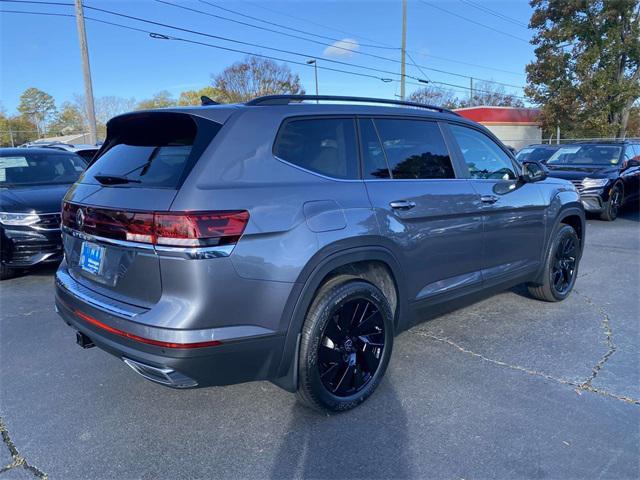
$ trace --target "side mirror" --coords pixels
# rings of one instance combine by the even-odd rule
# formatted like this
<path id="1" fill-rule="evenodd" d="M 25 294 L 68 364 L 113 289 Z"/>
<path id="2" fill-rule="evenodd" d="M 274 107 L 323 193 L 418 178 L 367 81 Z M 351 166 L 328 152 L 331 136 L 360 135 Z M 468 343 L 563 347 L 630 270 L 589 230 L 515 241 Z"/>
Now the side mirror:
<path id="1" fill-rule="evenodd" d="M 635 158 L 627 161 L 625 166 L 626 168 L 635 167 L 639 167 L 640 165 L 640 160 L 639 160 Z"/>
<path id="2" fill-rule="evenodd" d="M 529 183 L 537 182 L 546 179 L 548 175 L 547 170 L 542 164 L 536 161 L 532 161 L 524 161 L 522 165 L 522 173 L 521 178 L 524 182 Z"/>

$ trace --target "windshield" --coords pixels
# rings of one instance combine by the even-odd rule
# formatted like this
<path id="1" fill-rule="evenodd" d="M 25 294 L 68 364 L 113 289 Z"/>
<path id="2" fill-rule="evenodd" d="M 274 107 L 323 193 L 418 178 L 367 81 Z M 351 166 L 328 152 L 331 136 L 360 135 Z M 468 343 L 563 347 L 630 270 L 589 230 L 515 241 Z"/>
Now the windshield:
<path id="1" fill-rule="evenodd" d="M 602 145 L 573 145 L 560 148 L 547 161 L 548 164 L 558 164 L 571 165 L 575 164 L 584 165 L 616 165 L 619 161 L 622 148 L 620 146 Z"/>
<path id="2" fill-rule="evenodd" d="M 24 153 L 0 153 L 0 187 L 7 187 L 54 184 L 72 184 L 77 180 L 86 166 L 85 162 L 75 154 L 54 151 L 50 153 L 32 152 L 25 149 Z"/>
<path id="3" fill-rule="evenodd" d="M 546 162 L 552 155 L 556 150 L 555 148 L 543 147 L 528 147 L 519 151 L 516 156 L 516 160 L 520 163 L 527 161 L 531 161 Z"/>

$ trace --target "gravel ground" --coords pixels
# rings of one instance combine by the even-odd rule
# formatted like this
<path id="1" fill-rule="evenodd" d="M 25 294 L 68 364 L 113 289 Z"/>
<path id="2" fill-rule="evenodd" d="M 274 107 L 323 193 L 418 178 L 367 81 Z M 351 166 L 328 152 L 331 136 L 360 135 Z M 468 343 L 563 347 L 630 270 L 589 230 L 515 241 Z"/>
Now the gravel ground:
<path id="1" fill-rule="evenodd" d="M 531 300 L 519 287 L 421 324 L 397 338 L 389 371 L 376 393 L 359 409 L 340 415 L 322 416 L 300 407 L 293 396 L 266 382 L 178 392 L 144 381 L 121 362 L 98 349 L 82 350 L 74 344 L 74 333 L 53 313 L 51 267 L 3 283 L 0 287 L 0 480 L 35 478 L 65 479 L 140 478 L 410 478 L 640 478 L 640 214 L 632 211 L 612 224 L 590 219 L 587 230 L 587 244 L 574 294 L 558 305 Z"/>

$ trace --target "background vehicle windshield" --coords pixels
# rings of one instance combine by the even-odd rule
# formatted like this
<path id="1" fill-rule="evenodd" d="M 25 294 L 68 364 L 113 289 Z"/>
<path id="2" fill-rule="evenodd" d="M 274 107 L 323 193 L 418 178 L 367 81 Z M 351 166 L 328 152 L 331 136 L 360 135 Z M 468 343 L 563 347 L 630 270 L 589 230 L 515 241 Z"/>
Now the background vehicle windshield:
<path id="1" fill-rule="evenodd" d="M 557 150 L 553 148 L 543 147 L 529 147 L 523 149 L 518 152 L 516 156 L 516 160 L 520 163 L 527 161 L 531 161 L 546 162 Z"/>
<path id="2" fill-rule="evenodd" d="M 86 167 L 86 163 L 81 158 L 74 154 L 54 151 L 45 153 L 28 151 L 26 148 L 24 153 L 0 154 L 0 187 L 9 187 L 54 184 L 70 184 L 75 182 Z"/>
<path id="3" fill-rule="evenodd" d="M 602 145 L 571 145 L 559 149 L 551 156 L 547 162 L 549 164 L 561 164 L 600 165 L 616 165 L 619 161 L 622 148 L 620 146 Z"/>

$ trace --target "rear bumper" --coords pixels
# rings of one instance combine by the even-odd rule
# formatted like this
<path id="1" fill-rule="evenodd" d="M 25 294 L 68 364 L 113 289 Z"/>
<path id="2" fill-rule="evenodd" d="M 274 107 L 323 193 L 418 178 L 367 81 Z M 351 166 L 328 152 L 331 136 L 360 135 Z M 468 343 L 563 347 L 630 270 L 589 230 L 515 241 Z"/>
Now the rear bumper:
<path id="1" fill-rule="evenodd" d="M 63 255 L 61 233 L 59 229 L 43 230 L 38 230 L 27 227 L 19 227 L 11 228 L 3 227 L 1 235 L 2 251 L 2 264 L 12 268 L 24 268 L 34 266 L 42 263 L 57 262 L 61 260 Z"/>
<path id="2" fill-rule="evenodd" d="M 88 303 L 81 292 L 73 292 L 73 287 L 60 281 L 60 271 L 56 283 L 56 309 L 66 323 L 89 338 L 96 346 L 126 362 L 135 371 L 150 380 L 167 386 L 179 388 L 235 384 L 249 381 L 273 379 L 283 350 L 284 336 L 272 332 L 255 335 L 231 336 L 232 332 L 241 332 L 236 328 L 231 332 L 223 327 L 203 330 L 183 330 L 152 327 L 136 322 L 135 318 L 117 314 L 111 309 L 112 305 L 104 304 L 102 309 L 98 302 Z M 211 340 L 221 339 L 219 345 L 211 346 L 182 348 L 176 345 L 193 344 L 192 339 Z M 139 341 L 135 337 L 161 342 L 174 343 L 172 347 L 160 346 Z M 127 337 L 118 332 L 132 332 L 134 338 Z"/>

